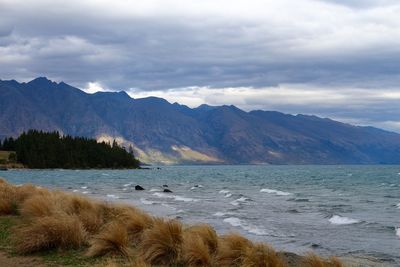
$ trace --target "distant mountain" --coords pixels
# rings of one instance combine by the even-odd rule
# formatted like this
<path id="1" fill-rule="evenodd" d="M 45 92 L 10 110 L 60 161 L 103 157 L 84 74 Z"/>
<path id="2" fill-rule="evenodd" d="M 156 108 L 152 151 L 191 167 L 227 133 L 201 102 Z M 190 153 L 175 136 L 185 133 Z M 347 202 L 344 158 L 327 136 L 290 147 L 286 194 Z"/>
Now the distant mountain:
<path id="1" fill-rule="evenodd" d="M 354 126 L 314 116 L 300 115 L 295 116 L 272 111 L 256 111 L 246 112 L 234 106 L 213 106 L 203 105 L 193 109 L 176 103 L 172 104 L 161 98 L 151 97 L 139 99 L 133 99 L 124 92 L 103 92 L 88 94 L 63 82 L 56 83 L 44 78 L 38 78 L 27 83 L 19 83 L 15 81 L 0 81 L 0 138 L 15 136 L 28 129 L 57 130 L 62 133 L 78 136 L 94 137 L 100 140 L 117 141 L 126 146 L 132 145 L 136 154 L 143 162 L 168 164 L 191 163 L 278 164 L 400 164 L 400 135 L 375 128 Z"/>

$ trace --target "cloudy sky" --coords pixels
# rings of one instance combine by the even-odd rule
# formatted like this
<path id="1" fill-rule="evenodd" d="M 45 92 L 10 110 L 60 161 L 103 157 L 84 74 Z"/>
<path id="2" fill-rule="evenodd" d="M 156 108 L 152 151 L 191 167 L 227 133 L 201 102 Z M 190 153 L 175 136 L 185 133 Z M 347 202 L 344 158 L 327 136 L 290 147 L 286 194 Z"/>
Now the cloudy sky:
<path id="1" fill-rule="evenodd" d="M 116 91 L 125 90 L 133 97 L 158 96 L 194 107 L 203 103 L 214 105 L 233 104 L 246 110 L 260 109 L 281 111 L 294 114 L 300 113 L 315 114 L 361 125 L 372 125 L 400 132 L 400 1 L 396 0 L 147 0 L 88 0 L 70 1 L 42 0 L 0 0 L 0 79 L 15 79 L 21 81 L 28 81 L 38 76 L 45 76 L 56 81 L 63 81 L 91 92 L 102 90 Z"/>

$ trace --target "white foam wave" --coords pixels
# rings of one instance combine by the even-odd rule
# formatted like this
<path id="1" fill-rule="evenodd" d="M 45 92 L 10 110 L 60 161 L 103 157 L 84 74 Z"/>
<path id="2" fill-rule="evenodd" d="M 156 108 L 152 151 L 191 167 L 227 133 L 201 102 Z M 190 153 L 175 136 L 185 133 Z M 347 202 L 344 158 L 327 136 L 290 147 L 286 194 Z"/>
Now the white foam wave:
<path id="1" fill-rule="evenodd" d="M 128 187 L 132 185 L 132 183 L 127 183 L 129 184 L 125 184 L 122 186 L 127 187 Z"/>
<path id="2" fill-rule="evenodd" d="M 230 217 L 223 220 L 223 221 L 235 227 L 239 227 L 252 234 L 257 235 L 266 235 L 268 234 L 265 230 L 252 226 L 248 224 L 242 220 L 238 218 L 234 217 Z"/>
<path id="3" fill-rule="evenodd" d="M 87 194 L 91 192 L 88 191 L 83 191 L 82 194 Z"/>
<path id="4" fill-rule="evenodd" d="M 140 198 L 141 203 L 145 204 L 146 205 L 151 205 L 156 203 L 152 201 L 150 201 L 144 198 Z"/>
<path id="5" fill-rule="evenodd" d="M 225 198 L 228 198 L 232 196 L 232 195 L 233 194 L 229 193 L 225 195 Z"/>
<path id="6" fill-rule="evenodd" d="M 400 237 L 400 228 L 396 228 L 396 236 Z"/>
<path id="7" fill-rule="evenodd" d="M 80 191 L 76 189 L 74 190 L 73 191 L 73 192 L 77 192 Z"/>
<path id="8" fill-rule="evenodd" d="M 81 189 L 87 189 L 89 187 L 85 186 L 82 186 Z"/>
<path id="9" fill-rule="evenodd" d="M 237 206 L 241 203 L 245 202 L 249 200 L 249 198 L 243 197 L 240 198 L 230 202 L 231 205 L 236 206 Z"/>
<path id="10" fill-rule="evenodd" d="M 200 185 L 196 185 L 190 188 L 192 189 L 189 190 L 194 190 L 198 188 L 202 188 L 205 186 L 198 184 Z"/>
<path id="11" fill-rule="evenodd" d="M 119 197 L 113 194 L 107 194 L 108 199 L 109 198 L 118 199 Z"/>
<path id="12" fill-rule="evenodd" d="M 272 189 L 264 188 L 265 189 L 261 189 L 260 192 L 272 194 L 275 194 L 279 196 L 285 196 L 292 195 L 292 193 Z"/>
<path id="13" fill-rule="evenodd" d="M 157 192 L 152 194 L 155 196 L 161 198 L 167 198 L 174 199 L 176 201 L 191 202 L 195 202 L 199 200 L 191 198 L 181 196 L 165 194 L 166 193 L 164 193 Z"/>
<path id="14" fill-rule="evenodd" d="M 231 192 L 228 190 L 220 190 L 219 193 L 222 194 L 227 194 Z"/>
<path id="15" fill-rule="evenodd" d="M 214 216 L 218 217 L 222 217 L 230 215 L 231 217 L 231 215 L 235 215 L 237 213 L 229 212 L 217 212 L 213 214 Z"/>
<path id="16" fill-rule="evenodd" d="M 346 225 L 360 223 L 360 220 L 350 218 L 346 217 L 339 216 L 337 215 L 333 215 L 329 220 L 330 223 L 336 225 Z"/>
<path id="17" fill-rule="evenodd" d="M 399 202 L 396 206 L 399 210 L 400 208 L 400 204 Z"/>
<path id="18" fill-rule="evenodd" d="M 148 191 L 151 192 L 160 192 L 163 190 L 156 188 L 152 188 Z"/>

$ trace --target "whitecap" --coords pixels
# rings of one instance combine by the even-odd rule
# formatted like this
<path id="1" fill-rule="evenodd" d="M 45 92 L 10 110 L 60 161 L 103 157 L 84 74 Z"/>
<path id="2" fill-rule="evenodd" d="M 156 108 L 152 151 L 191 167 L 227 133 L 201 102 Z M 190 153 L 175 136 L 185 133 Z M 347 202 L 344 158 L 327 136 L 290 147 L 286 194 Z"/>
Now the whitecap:
<path id="1" fill-rule="evenodd" d="M 77 192 L 80 191 L 76 189 L 74 190 L 73 191 L 73 192 Z"/>
<path id="2" fill-rule="evenodd" d="M 268 233 L 264 230 L 248 224 L 242 220 L 238 218 L 234 217 L 230 217 L 223 220 L 223 221 L 235 227 L 239 227 L 252 234 L 257 235 L 267 235 Z"/>
<path id="3" fill-rule="evenodd" d="M 82 194 L 88 194 L 90 192 L 88 191 L 83 191 Z"/>
<path id="4" fill-rule="evenodd" d="M 107 194 L 108 199 L 109 198 L 118 199 L 119 197 L 113 194 Z"/>
<path id="5" fill-rule="evenodd" d="M 249 199 L 245 197 L 242 197 L 240 198 L 230 202 L 230 204 L 234 206 L 238 206 L 239 204 L 248 201 L 246 200 L 250 200 Z"/>
<path id="6" fill-rule="evenodd" d="M 396 228 L 396 236 L 400 237 L 400 228 Z"/>
<path id="7" fill-rule="evenodd" d="M 228 198 L 232 196 L 232 195 L 233 194 L 229 193 L 225 195 L 225 198 Z"/>
<path id="8" fill-rule="evenodd" d="M 192 189 L 189 190 L 194 190 L 198 188 L 203 188 L 204 186 L 199 184 L 197 185 L 196 185 L 190 188 Z"/>
<path id="9" fill-rule="evenodd" d="M 151 192 L 160 192 L 163 190 L 156 188 L 152 188 L 148 191 Z"/>
<path id="10" fill-rule="evenodd" d="M 145 204 L 146 205 L 151 205 L 155 203 L 155 202 L 150 201 L 145 199 L 146 198 L 140 198 L 141 203 Z"/>
<path id="11" fill-rule="evenodd" d="M 231 212 L 217 212 L 212 215 L 218 217 L 223 217 L 229 215 L 235 215 L 235 213 Z"/>
<path id="12" fill-rule="evenodd" d="M 198 200 L 191 198 L 184 197 L 180 196 L 174 196 L 174 200 L 178 201 L 189 202 L 194 202 L 198 201 Z"/>
<path id="13" fill-rule="evenodd" d="M 169 195 L 164 193 L 156 192 L 157 193 L 153 193 L 153 195 L 158 197 L 161 198 L 167 198 L 174 199 L 176 201 L 190 202 L 194 202 L 198 201 L 198 200 L 191 198 L 189 198 L 181 196 L 173 195 Z"/>
<path id="14" fill-rule="evenodd" d="M 222 194 L 227 194 L 231 192 L 228 190 L 220 190 L 219 193 Z"/>
<path id="15" fill-rule="evenodd" d="M 396 204 L 396 206 L 399 210 L 400 208 L 400 203 Z"/>
<path id="16" fill-rule="evenodd" d="M 346 217 L 339 216 L 337 215 L 333 215 L 329 220 L 330 223 L 336 225 L 346 225 L 360 223 L 360 220 L 350 218 Z"/>
<path id="17" fill-rule="evenodd" d="M 264 188 L 265 189 L 261 189 L 260 192 L 272 194 L 275 194 L 279 196 L 285 196 L 292 195 L 292 193 L 272 189 Z"/>
<path id="18" fill-rule="evenodd" d="M 89 187 L 85 186 L 82 186 L 81 189 L 87 189 Z"/>
<path id="19" fill-rule="evenodd" d="M 234 217 L 230 217 L 223 220 L 223 221 L 232 225 L 233 226 L 237 227 L 242 226 L 242 221 L 238 218 Z"/>
<path id="20" fill-rule="evenodd" d="M 128 187 L 132 185 L 132 183 L 127 183 L 129 184 L 125 184 L 122 186 L 127 187 Z"/>
<path id="21" fill-rule="evenodd" d="M 104 176 L 110 176 L 110 174 L 104 173 L 100 174 Z"/>

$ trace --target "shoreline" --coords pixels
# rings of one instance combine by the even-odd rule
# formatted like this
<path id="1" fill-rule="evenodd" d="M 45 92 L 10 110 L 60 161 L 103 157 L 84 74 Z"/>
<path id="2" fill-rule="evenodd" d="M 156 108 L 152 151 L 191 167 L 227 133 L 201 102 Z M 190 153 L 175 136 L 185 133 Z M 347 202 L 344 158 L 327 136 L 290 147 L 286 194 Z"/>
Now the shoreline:
<path id="1" fill-rule="evenodd" d="M 60 198 L 67 201 L 74 201 L 75 205 L 82 206 L 91 207 L 88 212 L 93 212 L 91 209 L 97 205 L 104 207 L 105 202 L 83 196 L 54 190 L 50 190 L 43 188 L 39 188 L 32 185 L 24 185 L 20 187 L 28 188 L 30 192 L 25 191 L 23 194 L 27 194 L 26 199 L 20 205 L 22 206 L 17 208 L 21 218 L 28 217 L 31 221 L 32 219 L 39 220 L 43 217 L 43 211 L 39 211 L 44 207 L 35 207 L 40 210 L 29 211 L 32 213 L 39 212 L 39 216 L 36 214 L 26 214 L 26 207 L 30 205 L 36 206 L 38 202 L 45 206 L 50 204 L 41 203 L 40 198 L 44 196 L 46 200 L 53 199 L 56 203 Z M 341 260 L 345 266 L 368 266 L 372 267 L 379 266 L 393 266 L 391 265 L 386 265 L 382 262 L 378 262 L 366 257 L 354 257 L 342 257 Z M 288 252 L 276 252 L 276 255 L 280 255 L 285 262 L 286 266 L 312 266 L 307 264 L 307 256 L 297 254 Z M 129 213 L 132 211 L 138 212 L 134 217 L 138 214 L 147 220 L 152 221 L 153 216 L 143 212 L 130 205 L 124 205 L 120 203 L 112 202 L 113 203 L 108 202 L 109 209 L 118 208 L 123 206 L 126 210 L 121 213 L 127 212 Z M 180 222 L 175 220 L 171 220 L 174 221 L 184 229 L 189 229 L 193 226 L 184 225 Z M 15 187 L 3 181 L 0 186 L 10 187 L 8 189 Z M 110 223 L 104 221 L 102 226 L 97 225 L 98 228 L 97 231 Z M 95 231 L 93 237 L 88 239 L 88 245 L 90 243 L 89 239 L 94 240 L 99 233 Z M 254 243 L 248 239 L 250 247 L 255 246 L 262 243 Z M 44 208 L 50 210 L 56 207 L 51 205 L 58 205 L 53 203 L 49 206 Z M 334 265 L 334 263 L 326 263 L 326 265 L 320 265 L 323 266 L 343 266 L 341 265 Z M 172 221 L 158 218 L 157 218 L 155 220 L 161 220 L 165 223 Z M 223 240 L 223 237 L 218 236 L 218 242 L 222 242 L 219 239 Z M 45 216 L 49 216 L 51 214 L 45 214 Z M 147 226 L 142 225 L 143 229 Z M 33 202 L 29 199 L 35 199 Z M 127 253 L 125 251 L 121 254 Z M 96 215 L 95 213 L 90 215 Z"/>

